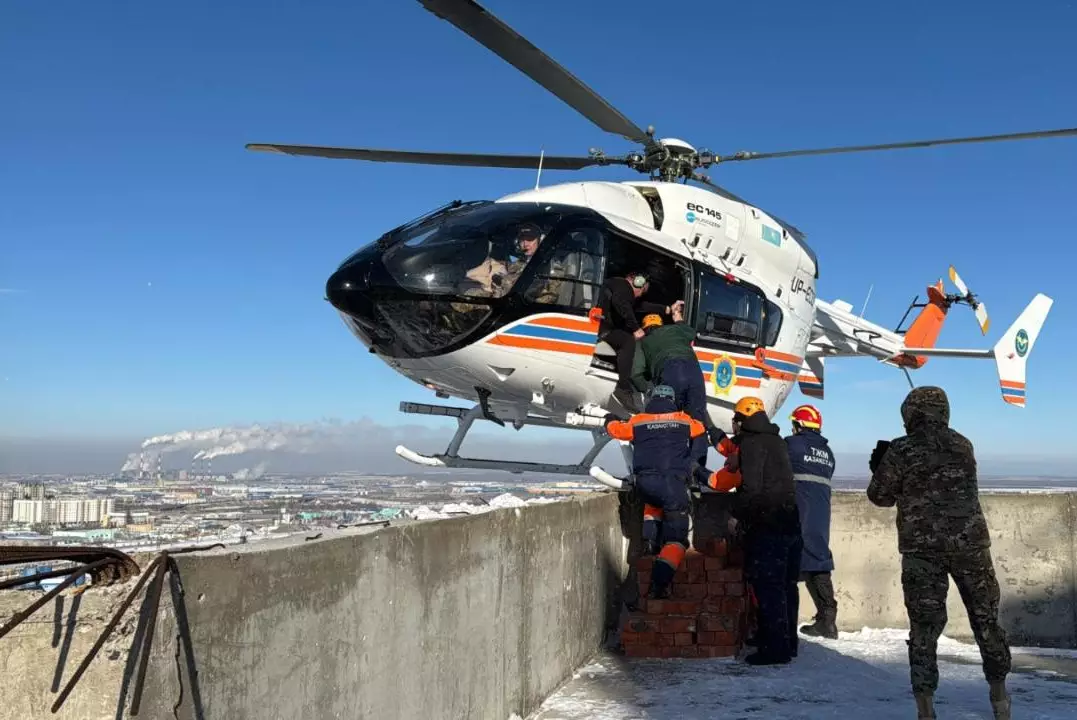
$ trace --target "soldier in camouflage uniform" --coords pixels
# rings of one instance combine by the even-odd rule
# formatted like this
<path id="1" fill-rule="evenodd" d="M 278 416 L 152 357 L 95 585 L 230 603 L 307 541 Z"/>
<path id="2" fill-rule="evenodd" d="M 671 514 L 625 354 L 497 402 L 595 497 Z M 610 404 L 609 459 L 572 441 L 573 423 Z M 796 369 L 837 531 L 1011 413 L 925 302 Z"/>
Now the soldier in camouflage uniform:
<path id="1" fill-rule="evenodd" d="M 907 434 L 890 443 L 880 442 L 871 459 L 872 478 L 866 495 L 873 504 L 884 507 L 897 506 L 897 526 L 902 563 L 902 585 L 910 624 L 909 655 L 911 681 L 920 718 L 934 718 L 933 696 L 938 684 L 937 642 L 947 622 L 946 600 L 950 575 L 958 588 L 983 660 L 983 671 L 990 685 L 990 698 L 996 719 L 1010 720 L 1010 701 L 1004 682 L 1012 667 L 1006 635 L 999 623 L 1000 591 L 992 561 L 988 528 L 978 498 L 977 471 L 973 448 L 968 439 L 949 427 L 949 403 L 943 389 L 935 387 L 913 388 L 900 408 Z"/>

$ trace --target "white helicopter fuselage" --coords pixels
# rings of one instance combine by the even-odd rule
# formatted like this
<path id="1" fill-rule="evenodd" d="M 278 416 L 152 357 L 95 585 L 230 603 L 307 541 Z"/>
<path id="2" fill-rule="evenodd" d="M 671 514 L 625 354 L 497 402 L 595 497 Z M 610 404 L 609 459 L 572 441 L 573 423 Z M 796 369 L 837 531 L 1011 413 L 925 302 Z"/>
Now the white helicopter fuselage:
<path id="1" fill-rule="evenodd" d="M 707 302 L 715 302 L 700 283 L 707 275 L 753 287 L 764 294 L 760 302 L 771 313 L 780 309 L 780 326 L 760 350 L 707 341 L 705 332 L 696 340 L 695 351 L 706 383 L 709 416 L 716 425 L 731 432 L 732 408 L 742 396 L 761 397 L 771 417 L 784 404 L 797 380 L 810 385 L 814 380 L 804 362 L 814 323 L 817 262 L 811 251 L 776 219 L 749 204 L 692 186 L 656 181 L 566 183 L 502 196 L 496 203 L 552 203 L 589 208 L 604 217 L 613 227 L 642 245 L 691 266 L 691 290 L 686 293 L 686 320 L 702 330 Z M 542 417 L 557 425 L 571 426 L 565 419 L 585 406 L 604 406 L 613 389 L 617 374 L 591 366 L 599 329 L 582 308 L 577 312 L 538 312 L 514 320 L 447 354 L 410 358 L 378 356 L 395 370 L 441 396 L 477 401 L 476 387 L 489 388 L 489 407 L 503 420 L 524 424 L 528 417 Z M 348 327 L 366 345 L 368 340 L 349 322 Z M 659 203 L 662 215 L 656 217 L 651 203 Z"/>

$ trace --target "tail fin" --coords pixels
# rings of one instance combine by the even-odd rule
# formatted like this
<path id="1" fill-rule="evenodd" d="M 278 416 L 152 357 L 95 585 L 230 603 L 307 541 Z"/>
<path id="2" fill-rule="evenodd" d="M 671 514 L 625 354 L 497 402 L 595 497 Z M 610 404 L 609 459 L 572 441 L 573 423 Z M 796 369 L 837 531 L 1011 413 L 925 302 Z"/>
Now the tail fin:
<path id="1" fill-rule="evenodd" d="M 916 348 L 930 348 L 934 347 L 948 312 L 948 304 L 944 295 L 942 282 L 940 279 L 935 285 L 927 287 L 928 302 L 924 307 L 906 332 L 904 338 L 904 346 Z M 928 358 L 923 356 L 909 356 L 906 365 L 917 368 L 923 367 Z"/>
<path id="2" fill-rule="evenodd" d="M 798 378 L 799 389 L 804 395 L 822 400 L 824 396 L 824 357 L 808 357 L 803 361 Z"/>
<path id="3" fill-rule="evenodd" d="M 1053 300 L 1045 295 L 1038 293 L 1017 319 L 995 345 L 993 350 L 1003 398 L 1008 403 L 1024 408 L 1026 395 L 1026 364 L 1036 339 L 1053 304 Z"/>

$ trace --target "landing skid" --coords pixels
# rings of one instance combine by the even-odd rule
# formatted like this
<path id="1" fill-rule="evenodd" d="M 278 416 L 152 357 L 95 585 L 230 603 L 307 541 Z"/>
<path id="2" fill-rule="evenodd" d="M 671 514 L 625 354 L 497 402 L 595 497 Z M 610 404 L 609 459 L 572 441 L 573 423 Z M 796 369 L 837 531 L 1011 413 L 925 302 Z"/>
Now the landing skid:
<path id="1" fill-rule="evenodd" d="M 458 453 L 465 438 L 475 420 L 486 420 L 503 426 L 504 422 L 491 412 L 485 401 L 469 409 L 458 407 L 420 403 L 400 402 L 400 411 L 409 414 L 434 415 L 457 418 L 458 429 L 442 454 L 428 455 L 416 452 L 402 445 L 397 446 L 395 450 L 398 455 L 409 462 L 428 467 L 438 467 L 500 470 L 516 474 L 527 472 L 574 475 L 589 475 L 592 463 L 611 439 L 605 432 L 601 421 L 593 409 L 584 414 L 572 414 L 561 422 L 535 416 L 528 416 L 525 421 L 513 423 L 516 429 L 529 425 L 574 429 L 590 429 L 594 443 L 578 464 L 573 465 L 508 461 L 461 457 Z M 631 461 L 626 451 L 626 461 Z M 623 453 L 628 448 L 622 447 Z"/>

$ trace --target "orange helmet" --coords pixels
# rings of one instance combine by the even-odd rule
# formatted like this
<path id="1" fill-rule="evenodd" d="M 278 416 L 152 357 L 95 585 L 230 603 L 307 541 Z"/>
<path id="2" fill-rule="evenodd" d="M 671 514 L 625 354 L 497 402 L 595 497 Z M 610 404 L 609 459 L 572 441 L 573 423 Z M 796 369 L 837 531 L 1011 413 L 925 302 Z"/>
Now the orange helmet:
<path id="1" fill-rule="evenodd" d="M 813 405 L 802 405 L 793 410 L 789 420 L 806 428 L 821 430 L 822 422 L 822 417 L 820 412 Z"/>
<path id="2" fill-rule="evenodd" d="M 752 396 L 748 396 L 740 399 L 736 404 L 734 410 L 734 414 L 746 417 L 753 415 L 758 412 L 765 412 L 764 402 L 759 398 Z"/>
<path id="3" fill-rule="evenodd" d="M 655 326 L 661 326 L 663 323 L 662 317 L 657 314 L 648 314 L 643 318 L 642 325 L 643 330 Z"/>

